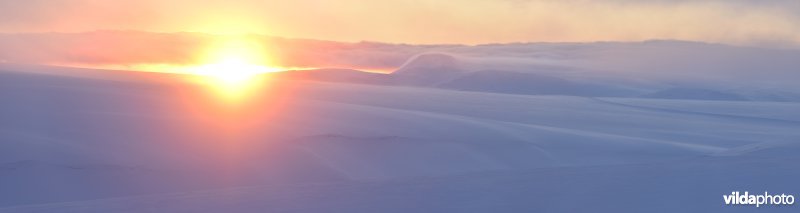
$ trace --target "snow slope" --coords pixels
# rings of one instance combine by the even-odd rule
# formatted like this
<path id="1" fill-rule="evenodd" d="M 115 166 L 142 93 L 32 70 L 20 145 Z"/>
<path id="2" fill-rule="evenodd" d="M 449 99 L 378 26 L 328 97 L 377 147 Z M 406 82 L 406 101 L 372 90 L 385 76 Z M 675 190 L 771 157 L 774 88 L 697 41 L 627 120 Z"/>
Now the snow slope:
<path id="1" fill-rule="evenodd" d="M 754 208 L 722 205 L 721 195 L 740 190 L 795 193 L 800 190 L 797 160 L 800 147 L 800 104 L 754 101 L 723 101 L 585 97 L 552 95 L 518 95 L 421 87 L 310 81 L 277 75 L 267 77 L 266 86 L 242 102 L 228 103 L 213 94 L 208 86 L 176 75 L 49 68 L 36 73 L 12 68 L 0 72 L 0 212 L 460 212 L 586 212 L 683 212 L 750 211 Z M 760 208 L 767 212 L 796 211 L 797 206 Z"/>

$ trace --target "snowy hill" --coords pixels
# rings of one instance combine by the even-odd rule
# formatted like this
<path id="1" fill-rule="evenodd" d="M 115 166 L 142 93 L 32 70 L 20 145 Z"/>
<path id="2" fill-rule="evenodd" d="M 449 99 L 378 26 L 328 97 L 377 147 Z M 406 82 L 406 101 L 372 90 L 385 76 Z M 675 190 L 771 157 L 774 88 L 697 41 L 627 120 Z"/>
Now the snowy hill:
<path id="1" fill-rule="evenodd" d="M 329 72 L 308 71 L 306 79 L 325 81 L 380 85 L 417 86 L 468 91 L 514 94 L 551 94 L 596 97 L 639 97 L 677 99 L 759 101 L 800 101 L 797 84 L 793 80 L 800 78 L 800 72 L 795 68 L 800 66 L 795 57 L 800 57 L 800 51 L 752 48 L 679 41 L 650 41 L 638 43 L 543 43 L 464 46 L 419 46 L 422 52 L 409 57 L 390 74 L 360 73 L 354 70 L 342 74 L 340 69 Z M 405 50 L 408 46 L 397 46 L 397 50 Z M 390 44 L 382 48 L 392 49 Z"/>
<path id="2" fill-rule="evenodd" d="M 800 119 L 799 103 L 582 97 L 555 95 L 521 95 L 552 88 L 583 88 L 578 79 L 504 71 L 464 72 L 445 83 L 430 86 L 386 85 L 376 82 L 352 84 L 395 75 L 369 74 L 348 70 L 287 73 L 278 74 L 296 77 L 275 78 L 243 103 L 224 104 L 208 87 L 177 75 L 73 69 L 50 67 L 37 73 L 10 67 L 0 73 L 0 212 L 225 212 L 282 212 L 447 212 L 527 212 L 534 208 L 552 212 L 587 211 L 627 212 L 748 211 L 753 209 L 722 206 L 721 196 L 735 190 L 790 192 L 800 191 L 797 159 Z M 781 212 L 794 207 L 762 209 L 766 212 Z M 626 205 L 610 205 L 627 196 Z M 435 60 L 450 61 L 445 56 L 434 56 Z M 434 63 L 449 67 L 452 63 Z"/>

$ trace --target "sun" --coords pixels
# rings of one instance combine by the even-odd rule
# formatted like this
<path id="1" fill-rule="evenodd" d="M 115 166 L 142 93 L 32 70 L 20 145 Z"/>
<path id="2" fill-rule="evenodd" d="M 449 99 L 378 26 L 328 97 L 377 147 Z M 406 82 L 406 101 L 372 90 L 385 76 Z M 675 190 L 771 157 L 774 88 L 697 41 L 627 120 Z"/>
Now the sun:
<path id="1" fill-rule="evenodd" d="M 257 75 L 273 71 L 268 67 L 251 63 L 242 58 L 234 56 L 231 56 L 226 58 L 220 59 L 220 61 L 204 65 L 197 67 L 196 75 L 197 74 L 211 78 L 221 83 L 230 85 L 243 84 L 250 80 Z"/>
<path id="2" fill-rule="evenodd" d="M 257 42 L 245 39 L 238 38 L 223 40 L 210 47 L 202 59 L 204 63 L 193 68 L 191 72 L 205 79 L 204 81 L 226 96 L 233 97 L 240 97 L 259 84 L 264 82 L 259 77 L 266 73 L 280 71 L 280 69 L 267 66 L 269 57 L 264 53 L 264 46 Z"/>

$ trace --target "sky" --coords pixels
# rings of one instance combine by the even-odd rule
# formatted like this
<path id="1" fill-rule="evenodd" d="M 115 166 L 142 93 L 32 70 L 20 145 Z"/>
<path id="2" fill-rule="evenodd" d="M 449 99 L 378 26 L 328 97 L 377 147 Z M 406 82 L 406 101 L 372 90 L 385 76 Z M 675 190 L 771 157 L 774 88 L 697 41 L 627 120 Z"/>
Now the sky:
<path id="1" fill-rule="evenodd" d="M 521 42 L 602 41 L 637 41 L 653 39 L 673 39 L 756 46 L 800 46 L 800 1 L 784 0 L 747 1 L 743 0 L 675 0 L 615 0 L 599 1 L 577 0 L 411 0 L 399 1 L 357 0 L 237 0 L 121 0 L 117 1 L 95 0 L 0 0 L 0 33 L 75 32 L 102 30 L 131 30 L 157 32 L 201 32 L 221 34 L 253 33 L 294 38 L 307 38 L 340 41 L 372 41 L 420 44 L 447 43 L 471 44 Z"/>

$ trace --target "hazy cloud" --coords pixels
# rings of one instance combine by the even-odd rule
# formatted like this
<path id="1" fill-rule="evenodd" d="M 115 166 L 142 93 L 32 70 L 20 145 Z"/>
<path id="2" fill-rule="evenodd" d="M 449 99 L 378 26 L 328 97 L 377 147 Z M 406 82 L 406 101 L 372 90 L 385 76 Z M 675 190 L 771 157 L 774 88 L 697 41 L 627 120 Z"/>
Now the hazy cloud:
<path id="1" fill-rule="evenodd" d="M 238 1 L 206 0 L 202 1 L 186 0 L 161 1 L 157 0 L 122 1 L 80 0 L 38 0 L 22 1 L 0 0 L 0 32 L 74 32 L 104 29 L 127 29 L 163 32 L 192 31 L 219 33 L 239 33 L 248 32 L 280 36 L 348 41 L 363 40 L 414 43 L 486 43 L 540 41 L 620 41 L 658 39 L 676 39 L 750 45 L 783 46 L 800 44 L 800 2 L 785 0 L 760 1 L 728 0 L 669 1 L 665 0 L 614 0 L 598 1 L 578 0 L 564 1 L 542 0 L 464 0 L 460 1 L 440 0 L 394 1 L 352 0 L 329 1 L 311 0 L 280 1 L 276 0 L 246 0 Z"/>
<path id="2" fill-rule="evenodd" d="M 214 35 L 199 33 L 155 33 L 136 31 L 97 31 L 84 33 L 46 33 L 0 34 L 0 62 L 89 66 L 102 67 L 106 65 L 119 65 L 123 66 L 149 64 L 192 65 L 208 63 L 205 53 L 217 42 L 232 39 L 246 39 L 251 41 L 266 54 L 260 57 L 268 57 L 270 66 L 312 68 L 349 68 L 369 70 L 392 70 L 414 55 L 427 51 L 436 46 L 425 46 L 403 45 L 363 42 L 355 43 L 336 42 L 315 40 L 289 39 L 259 35 L 239 36 Z"/>

